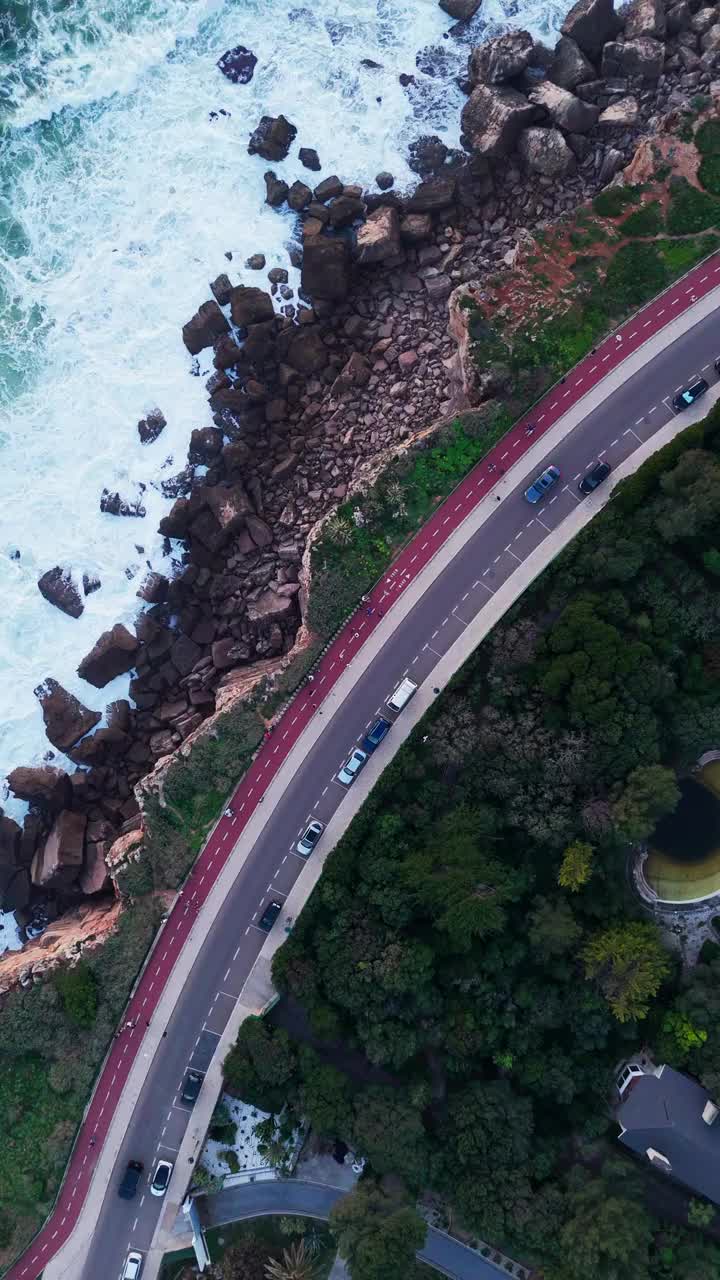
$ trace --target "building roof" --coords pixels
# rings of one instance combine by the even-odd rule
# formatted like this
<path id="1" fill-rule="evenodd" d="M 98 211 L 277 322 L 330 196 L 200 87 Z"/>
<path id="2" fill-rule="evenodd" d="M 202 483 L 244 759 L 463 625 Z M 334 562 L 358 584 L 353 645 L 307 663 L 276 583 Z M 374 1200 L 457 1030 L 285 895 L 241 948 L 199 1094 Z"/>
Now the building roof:
<path id="1" fill-rule="evenodd" d="M 720 1116 L 710 1125 L 703 1120 L 703 1110 L 710 1099 L 705 1089 L 695 1080 L 666 1065 L 660 1068 L 660 1075 L 644 1074 L 635 1081 L 615 1114 L 623 1130 L 618 1137 L 624 1145 L 647 1160 L 649 1148 L 665 1156 L 671 1164 L 671 1176 L 715 1203 L 720 1204 Z"/>

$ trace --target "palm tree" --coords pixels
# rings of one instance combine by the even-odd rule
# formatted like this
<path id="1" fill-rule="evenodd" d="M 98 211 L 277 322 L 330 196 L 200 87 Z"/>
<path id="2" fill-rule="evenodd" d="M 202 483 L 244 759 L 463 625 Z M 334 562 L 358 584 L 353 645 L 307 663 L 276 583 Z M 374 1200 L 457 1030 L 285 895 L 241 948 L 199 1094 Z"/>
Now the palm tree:
<path id="1" fill-rule="evenodd" d="M 319 1269 L 303 1238 L 283 1250 L 281 1259 L 271 1259 L 266 1263 L 265 1270 L 267 1280 L 319 1280 Z"/>

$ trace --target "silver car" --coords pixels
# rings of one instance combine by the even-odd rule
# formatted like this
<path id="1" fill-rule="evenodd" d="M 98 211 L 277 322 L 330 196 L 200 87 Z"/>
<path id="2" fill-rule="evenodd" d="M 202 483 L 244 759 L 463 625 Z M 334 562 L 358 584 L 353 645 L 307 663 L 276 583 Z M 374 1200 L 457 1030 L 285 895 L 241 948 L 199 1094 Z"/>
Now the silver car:
<path id="1" fill-rule="evenodd" d="M 296 848 L 297 853 L 304 857 L 309 857 L 325 829 L 324 824 L 318 820 L 312 820 L 308 825 L 304 833 L 297 843 Z"/>
<path id="2" fill-rule="evenodd" d="M 350 786 L 355 779 L 367 760 L 368 756 L 363 750 L 356 748 L 352 753 L 345 765 L 342 767 L 337 776 L 337 780 L 344 786 Z"/>
<path id="3" fill-rule="evenodd" d="M 137 1280 L 141 1273 L 143 1259 L 141 1254 L 136 1251 L 131 1251 L 127 1257 L 122 1275 L 122 1280 Z"/>

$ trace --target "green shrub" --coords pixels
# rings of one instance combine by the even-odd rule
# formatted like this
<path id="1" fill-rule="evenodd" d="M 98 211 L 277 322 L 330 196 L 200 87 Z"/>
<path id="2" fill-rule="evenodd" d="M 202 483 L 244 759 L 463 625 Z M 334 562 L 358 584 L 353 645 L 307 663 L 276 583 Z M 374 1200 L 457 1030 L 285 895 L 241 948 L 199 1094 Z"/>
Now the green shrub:
<path id="1" fill-rule="evenodd" d="M 622 481 L 614 493 L 612 501 L 614 509 L 629 513 L 638 508 L 657 487 L 661 475 L 672 467 L 679 457 L 689 449 L 701 448 L 704 442 L 703 422 L 690 425 L 665 446 L 652 455 L 635 473 Z"/>
<path id="2" fill-rule="evenodd" d="M 701 964 L 710 964 L 717 960 L 720 955 L 720 943 L 713 941 L 710 939 L 705 939 L 701 947 L 698 959 Z"/>
<path id="3" fill-rule="evenodd" d="M 90 1028 L 96 1019 L 98 1003 L 97 985 L 94 974 L 82 960 L 71 968 L 59 971 L 55 977 L 55 985 L 61 997 L 64 1010 L 69 1019 L 79 1027 Z"/>
<path id="4" fill-rule="evenodd" d="M 609 264 L 604 287 L 605 304 L 611 316 L 634 310 L 662 289 L 667 282 L 667 271 L 655 244 L 632 242 L 620 247 Z"/>
<path id="5" fill-rule="evenodd" d="M 714 154 L 703 157 L 698 170 L 698 178 L 705 190 L 715 196 L 720 196 L 720 155 Z"/>
<path id="6" fill-rule="evenodd" d="M 632 212 L 621 225 L 622 234 L 632 237 L 641 237 L 655 235 L 663 230 L 663 218 L 661 204 L 657 201 L 653 201 Z"/>
<path id="7" fill-rule="evenodd" d="M 703 258 L 714 252 L 720 242 L 720 237 L 713 235 L 705 235 L 699 238 L 673 241 L 655 241 L 655 248 L 660 255 L 668 271 L 668 281 L 684 273 Z"/>
<path id="8" fill-rule="evenodd" d="M 229 1148 L 221 1150 L 218 1154 L 218 1159 L 227 1165 L 230 1173 L 238 1173 L 240 1166 L 238 1156 L 233 1149 Z"/>
<path id="9" fill-rule="evenodd" d="M 713 197 L 691 186 L 685 178 L 674 178 L 671 183 L 671 200 L 667 215 L 667 229 L 671 235 L 680 235 L 689 234 L 720 226 L 720 202 Z"/>
<path id="10" fill-rule="evenodd" d="M 641 196 L 641 188 L 635 187 L 613 186 L 601 191 L 593 200 L 593 208 L 599 216 L 613 218 L 619 216 L 628 205 L 638 203 Z"/>
<path id="11" fill-rule="evenodd" d="M 694 139 L 696 146 L 703 156 L 712 155 L 720 155 L 720 120 L 715 119 L 704 122 L 698 129 Z"/>

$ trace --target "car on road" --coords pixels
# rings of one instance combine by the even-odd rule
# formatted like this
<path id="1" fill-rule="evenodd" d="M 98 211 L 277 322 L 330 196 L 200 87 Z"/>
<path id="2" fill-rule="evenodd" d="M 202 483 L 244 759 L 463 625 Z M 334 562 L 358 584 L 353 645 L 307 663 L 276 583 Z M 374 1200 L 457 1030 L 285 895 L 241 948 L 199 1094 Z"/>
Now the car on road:
<path id="1" fill-rule="evenodd" d="M 590 494 L 607 478 L 611 471 L 610 465 L 605 462 L 597 462 L 586 474 L 580 482 L 578 486 L 580 492 L 584 494 Z"/>
<path id="2" fill-rule="evenodd" d="M 128 1161 L 128 1163 L 124 1174 L 119 1186 L 118 1191 L 119 1197 L 130 1201 L 135 1197 L 140 1179 L 142 1175 L 144 1167 L 142 1162 L 135 1160 Z"/>
<path id="3" fill-rule="evenodd" d="M 315 846 L 319 840 L 325 828 L 324 824 L 318 820 L 312 820 L 305 829 L 304 833 L 298 841 L 296 845 L 296 851 L 303 857 L 308 857 L 312 852 Z"/>
<path id="4" fill-rule="evenodd" d="M 700 397 L 706 393 L 709 388 L 708 382 L 703 377 L 698 377 L 673 397 L 672 402 L 673 408 L 677 411 L 681 411 L 686 408 L 691 407 Z"/>
<path id="5" fill-rule="evenodd" d="M 350 786 L 364 765 L 368 757 L 366 752 L 357 747 L 347 761 L 337 774 L 337 779 L 343 786 Z"/>
<path id="6" fill-rule="evenodd" d="M 159 1197 L 163 1196 L 167 1189 L 173 1169 L 173 1164 L 167 1160 L 162 1159 L 158 1161 L 150 1188 L 152 1195 Z"/>
<path id="7" fill-rule="evenodd" d="M 536 504 L 542 500 L 550 489 L 555 485 L 560 478 L 561 473 L 558 467 L 552 464 L 537 477 L 524 493 L 526 500 L 532 504 Z"/>
<path id="8" fill-rule="evenodd" d="M 720 373 L 720 357 L 719 357 L 715 359 L 714 364 L 715 370 L 719 375 Z"/>
<path id="9" fill-rule="evenodd" d="M 141 1254 L 136 1251 L 132 1251 L 128 1254 L 122 1274 L 121 1280 L 137 1280 L 141 1273 L 143 1260 Z"/>
<path id="10" fill-rule="evenodd" d="M 205 1074 L 195 1069 L 189 1069 L 185 1077 L 181 1094 L 181 1101 L 192 1106 L 196 1101 L 200 1091 Z"/>
<path id="11" fill-rule="evenodd" d="M 371 726 L 368 731 L 363 740 L 363 747 L 368 754 L 373 753 L 389 732 L 392 726 L 391 722 L 381 715 Z"/>
<path id="12" fill-rule="evenodd" d="M 265 910 L 258 923 L 258 927 L 264 931 L 269 933 L 281 912 L 282 908 L 282 903 L 278 900 L 270 900 L 266 906 Z"/>

